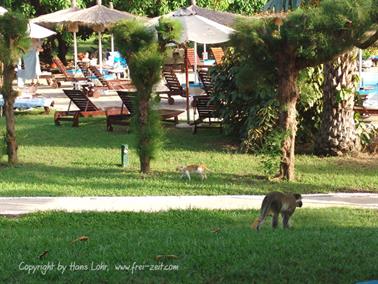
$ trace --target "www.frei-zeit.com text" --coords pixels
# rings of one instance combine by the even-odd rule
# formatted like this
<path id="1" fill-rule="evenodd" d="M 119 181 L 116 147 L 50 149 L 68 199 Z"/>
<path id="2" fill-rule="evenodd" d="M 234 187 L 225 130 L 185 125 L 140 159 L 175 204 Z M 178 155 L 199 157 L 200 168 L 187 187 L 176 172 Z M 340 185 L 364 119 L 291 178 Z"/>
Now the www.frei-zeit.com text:
<path id="1" fill-rule="evenodd" d="M 156 264 L 139 264 L 135 262 L 128 264 L 124 264 L 124 263 L 109 265 L 103 262 L 98 263 L 92 262 L 88 264 L 81 264 L 74 262 L 67 264 L 51 262 L 44 264 L 29 264 L 24 262 L 20 262 L 19 266 L 19 270 L 31 274 L 41 273 L 43 275 L 53 271 L 57 271 L 61 273 L 71 272 L 90 271 L 96 272 L 117 271 L 130 273 L 132 274 L 140 272 L 155 271 L 179 271 L 179 265 L 167 264 L 162 263 Z"/>

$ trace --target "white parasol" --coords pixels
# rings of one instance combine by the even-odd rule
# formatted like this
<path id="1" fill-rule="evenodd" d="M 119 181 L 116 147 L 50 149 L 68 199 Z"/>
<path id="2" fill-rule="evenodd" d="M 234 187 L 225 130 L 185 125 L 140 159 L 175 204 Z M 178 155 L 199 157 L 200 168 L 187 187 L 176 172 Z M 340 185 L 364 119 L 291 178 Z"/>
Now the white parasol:
<path id="1" fill-rule="evenodd" d="M 230 23 L 238 16 L 228 13 L 219 12 L 197 7 L 194 0 L 193 5 L 186 8 L 183 8 L 160 17 L 153 18 L 149 21 L 149 25 L 157 25 L 160 18 L 165 17 L 175 19 L 181 22 L 183 29 L 180 42 L 184 43 L 190 41 L 194 41 L 194 58 L 195 62 L 194 69 L 195 75 L 197 70 L 197 43 L 207 44 L 211 44 L 227 42 L 230 36 L 234 31 L 233 29 L 225 25 L 223 25 L 210 19 L 210 18 L 217 19 L 221 19 L 222 14 L 224 14 L 224 18 Z M 187 121 L 190 122 L 189 105 L 189 86 L 187 56 L 187 50 L 185 51 L 186 59 L 185 57 L 186 71 L 186 85 L 187 107 Z"/>

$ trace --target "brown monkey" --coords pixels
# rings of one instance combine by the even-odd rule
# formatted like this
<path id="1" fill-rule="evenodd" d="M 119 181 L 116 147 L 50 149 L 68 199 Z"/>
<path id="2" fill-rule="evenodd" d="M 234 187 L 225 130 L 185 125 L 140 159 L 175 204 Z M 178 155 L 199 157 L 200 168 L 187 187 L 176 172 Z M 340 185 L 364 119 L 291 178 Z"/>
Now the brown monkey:
<path id="1" fill-rule="evenodd" d="M 252 225 L 253 229 L 259 230 L 265 219 L 269 215 L 273 215 L 272 223 L 272 227 L 275 229 L 278 225 L 278 217 L 281 212 L 283 220 L 283 228 L 289 228 L 289 220 L 292 215 L 297 207 L 302 207 L 302 198 L 300 194 L 285 193 L 279 192 L 271 192 L 264 197 L 260 211 L 260 215 L 255 221 Z"/>
<path id="2" fill-rule="evenodd" d="M 207 169 L 206 165 L 202 164 L 198 164 L 200 165 L 192 165 L 184 166 L 180 166 L 175 169 L 180 172 L 181 172 L 181 177 L 187 177 L 190 182 L 191 178 L 190 174 L 192 173 L 196 173 L 201 176 L 202 181 L 203 180 L 208 178 L 207 177 L 206 173 Z"/>

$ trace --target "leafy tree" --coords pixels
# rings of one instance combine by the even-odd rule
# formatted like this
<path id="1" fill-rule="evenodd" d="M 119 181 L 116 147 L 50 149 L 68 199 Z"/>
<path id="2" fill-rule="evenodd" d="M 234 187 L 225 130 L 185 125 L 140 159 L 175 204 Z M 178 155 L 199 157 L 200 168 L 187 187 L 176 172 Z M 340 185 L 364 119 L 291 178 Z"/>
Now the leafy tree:
<path id="1" fill-rule="evenodd" d="M 166 45 L 170 43 L 174 43 L 179 39 L 181 35 L 182 29 L 180 22 L 176 21 L 173 20 L 169 18 L 161 17 L 159 20 L 159 24 L 156 28 L 160 50 L 164 52 L 166 48 Z"/>
<path id="2" fill-rule="evenodd" d="M 358 133 L 356 126 L 353 109 L 354 105 L 354 96 L 358 80 L 357 75 L 357 67 L 356 62 L 357 50 L 354 48 L 332 61 L 325 64 L 323 69 L 325 79 L 322 85 L 322 104 L 321 119 L 317 126 L 319 129 L 315 146 L 315 152 L 320 155 L 342 155 L 360 150 L 360 140 L 365 133 Z M 263 8 L 280 12 L 298 8 L 301 4 L 314 7 L 319 6 L 321 0 L 307 0 L 303 1 L 291 0 L 270 0 Z M 366 47 L 376 40 L 377 34 L 375 34 L 363 44 L 355 43 L 359 45 Z M 307 114 L 311 115 L 311 111 L 316 110 L 316 108 L 311 108 L 306 110 Z M 303 130 L 305 126 L 308 130 L 308 125 L 301 125 Z"/>
<path id="3" fill-rule="evenodd" d="M 0 0 L 1 5 L 9 8 L 15 11 L 22 13 L 25 17 L 30 18 L 38 17 L 38 16 L 50 13 L 71 7 L 71 0 L 32 0 L 28 1 L 24 0 Z M 62 28 L 56 28 L 57 34 L 53 36 L 48 38 L 44 43 L 44 52 L 41 53 L 41 55 L 46 61 L 51 61 L 53 51 L 56 50 L 59 57 L 66 63 L 66 59 L 65 58 L 70 46 L 72 43 L 72 34 L 66 31 Z M 77 0 L 78 7 L 85 7 L 86 3 L 86 0 Z"/>
<path id="4" fill-rule="evenodd" d="M 119 0 L 103 0 L 102 4 L 108 7 L 110 2 L 114 2 L 114 8 L 120 10 L 139 15 L 153 17 L 166 14 L 181 7 L 190 6 L 191 0 L 146 0 L 142 1 L 136 0 L 129 1 Z M 67 8 L 71 7 L 71 0 L 0 0 L 0 5 L 21 12 L 28 18 L 32 18 Z M 245 14 L 252 14 L 260 9 L 266 0 L 250 0 L 252 1 L 236 0 L 232 1 L 226 0 L 198 0 L 197 5 L 217 10 Z M 72 44 L 72 34 L 61 28 L 56 30 L 57 34 L 47 39 L 44 43 L 44 52 L 41 53 L 41 57 L 49 63 L 55 50 L 59 56 L 66 64 L 66 55 Z M 82 8 L 92 6 L 97 4 L 97 0 L 77 0 L 77 6 Z M 89 29 L 81 28 L 77 35 L 83 39 L 87 39 L 92 33 Z"/>
<path id="5" fill-rule="evenodd" d="M 160 76 L 161 68 L 164 59 L 164 55 L 161 50 L 155 37 L 155 33 L 149 28 L 145 27 L 143 23 L 136 21 L 126 21 L 118 24 L 114 27 L 113 31 L 116 36 L 116 42 L 120 50 L 126 57 L 128 61 L 132 80 L 137 89 L 136 100 L 137 111 L 134 117 L 133 128 L 137 136 L 137 149 L 140 160 L 140 169 L 142 173 L 148 173 L 150 170 L 150 161 L 155 155 L 161 143 L 161 128 L 159 115 L 153 107 L 154 103 L 152 92 L 154 85 L 160 81 Z M 168 21 L 160 21 L 166 26 L 176 27 L 174 25 L 170 25 Z M 178 34 L 174 27 L 171 31 L 173 35 Z M 166 38 L 174 38 L 165 33 Z M 162 26 L 157 29 L 162 30 Z"/>
<path id="6" fill-rule="evenodd" d="M 0 17 L 0 61 L 3 65 L 2 75 L 3 83 L 1 90 L 4 100 L 4 108 L 6 124 L 6 133 L 5 138 L 7 147 L 8 163 L 13 165 L 18 162 L 16 137 L 15 126 L 15 120 L 13 108 L 15 100 L 17 96 L 17 92 L 13 90 L 12 83 L 16 76 L 15 71 L 18 61 L 22 54 L 22 53 L 26 52 L 30 45 L 30 41 L 27 34 L 27 25 L 28 21 L 21 15 L 13 12 L 9 12 Z"/>
<path id="7" fill-rule="evenodd" d="M 136 0 L 130 1 L 118 0 L 114 0 L 114 7 L 117 9 L 126 11 L 132 13 L 152 17 L 166 14 L 177 9 L 191 5 L 192 0 L 162 0 L 158 1 L 154 0 L 148 0 L 142 1 Z M 261 9 L 267 0 L 251 0 L 247 1 L 243 0 L 196 0 L 198 6 L 221 11 L 227 11 L 229 12 L 250 15 Z M 87 6 L 95 4 L 95 0 L 89 1 L 86 0 Z M 107 5 L 111 0 L 103 0 L 103 5 Z"/>
<path id="8" fill-rule="evenodd" d="M 308 67 L 315 66 L 331 60 L 352 48 L 356 41 L 362 38 L 367 30 L 372 29 L 372 24 L 377 21 L 377 0 L 351 0 L 339 1 L 323 0 L 318 7 L 307 7 L 296 10 L 286 15 L 272 15 L 251 20 L 241 20 L 237 26 L 237 31 L 232 38 L 232 43 L 236 50 L 245 56 L 245 69 L 239 77 L 239 83 L 250 85 L 257 78 L 268 73 L 276 76 L 278 95 L 280 106 L 280 125 L 282 132 L 286 134 L 281 150 L 282 154 L 278 177 L 290 180 L 294 180 L 294 150 L 297 127 L 296 114 L 296 106 L 299 96 L 297 81 L 301 70 Z"/>

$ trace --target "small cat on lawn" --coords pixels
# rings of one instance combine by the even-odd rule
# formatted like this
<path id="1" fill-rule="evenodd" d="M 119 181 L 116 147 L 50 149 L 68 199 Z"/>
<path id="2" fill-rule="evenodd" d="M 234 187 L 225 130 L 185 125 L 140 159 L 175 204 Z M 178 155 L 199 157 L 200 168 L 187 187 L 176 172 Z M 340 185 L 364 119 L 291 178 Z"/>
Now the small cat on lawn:
<path id="1" fill-rule="evenodd" d="M 191 178 L 190 174 L 192 173 L 196 173 L 201 176 L 201 178 L 202 180 L 207 179 L 206 172 L 207 168 L 206 165 L 202 164 L 198 164 L 200 165 L 192 165 L 184 166 L 180 166 L 175 169 L 180 172 L 181 172 L 181 178 L 187 177 L 189 181 Z"/>

